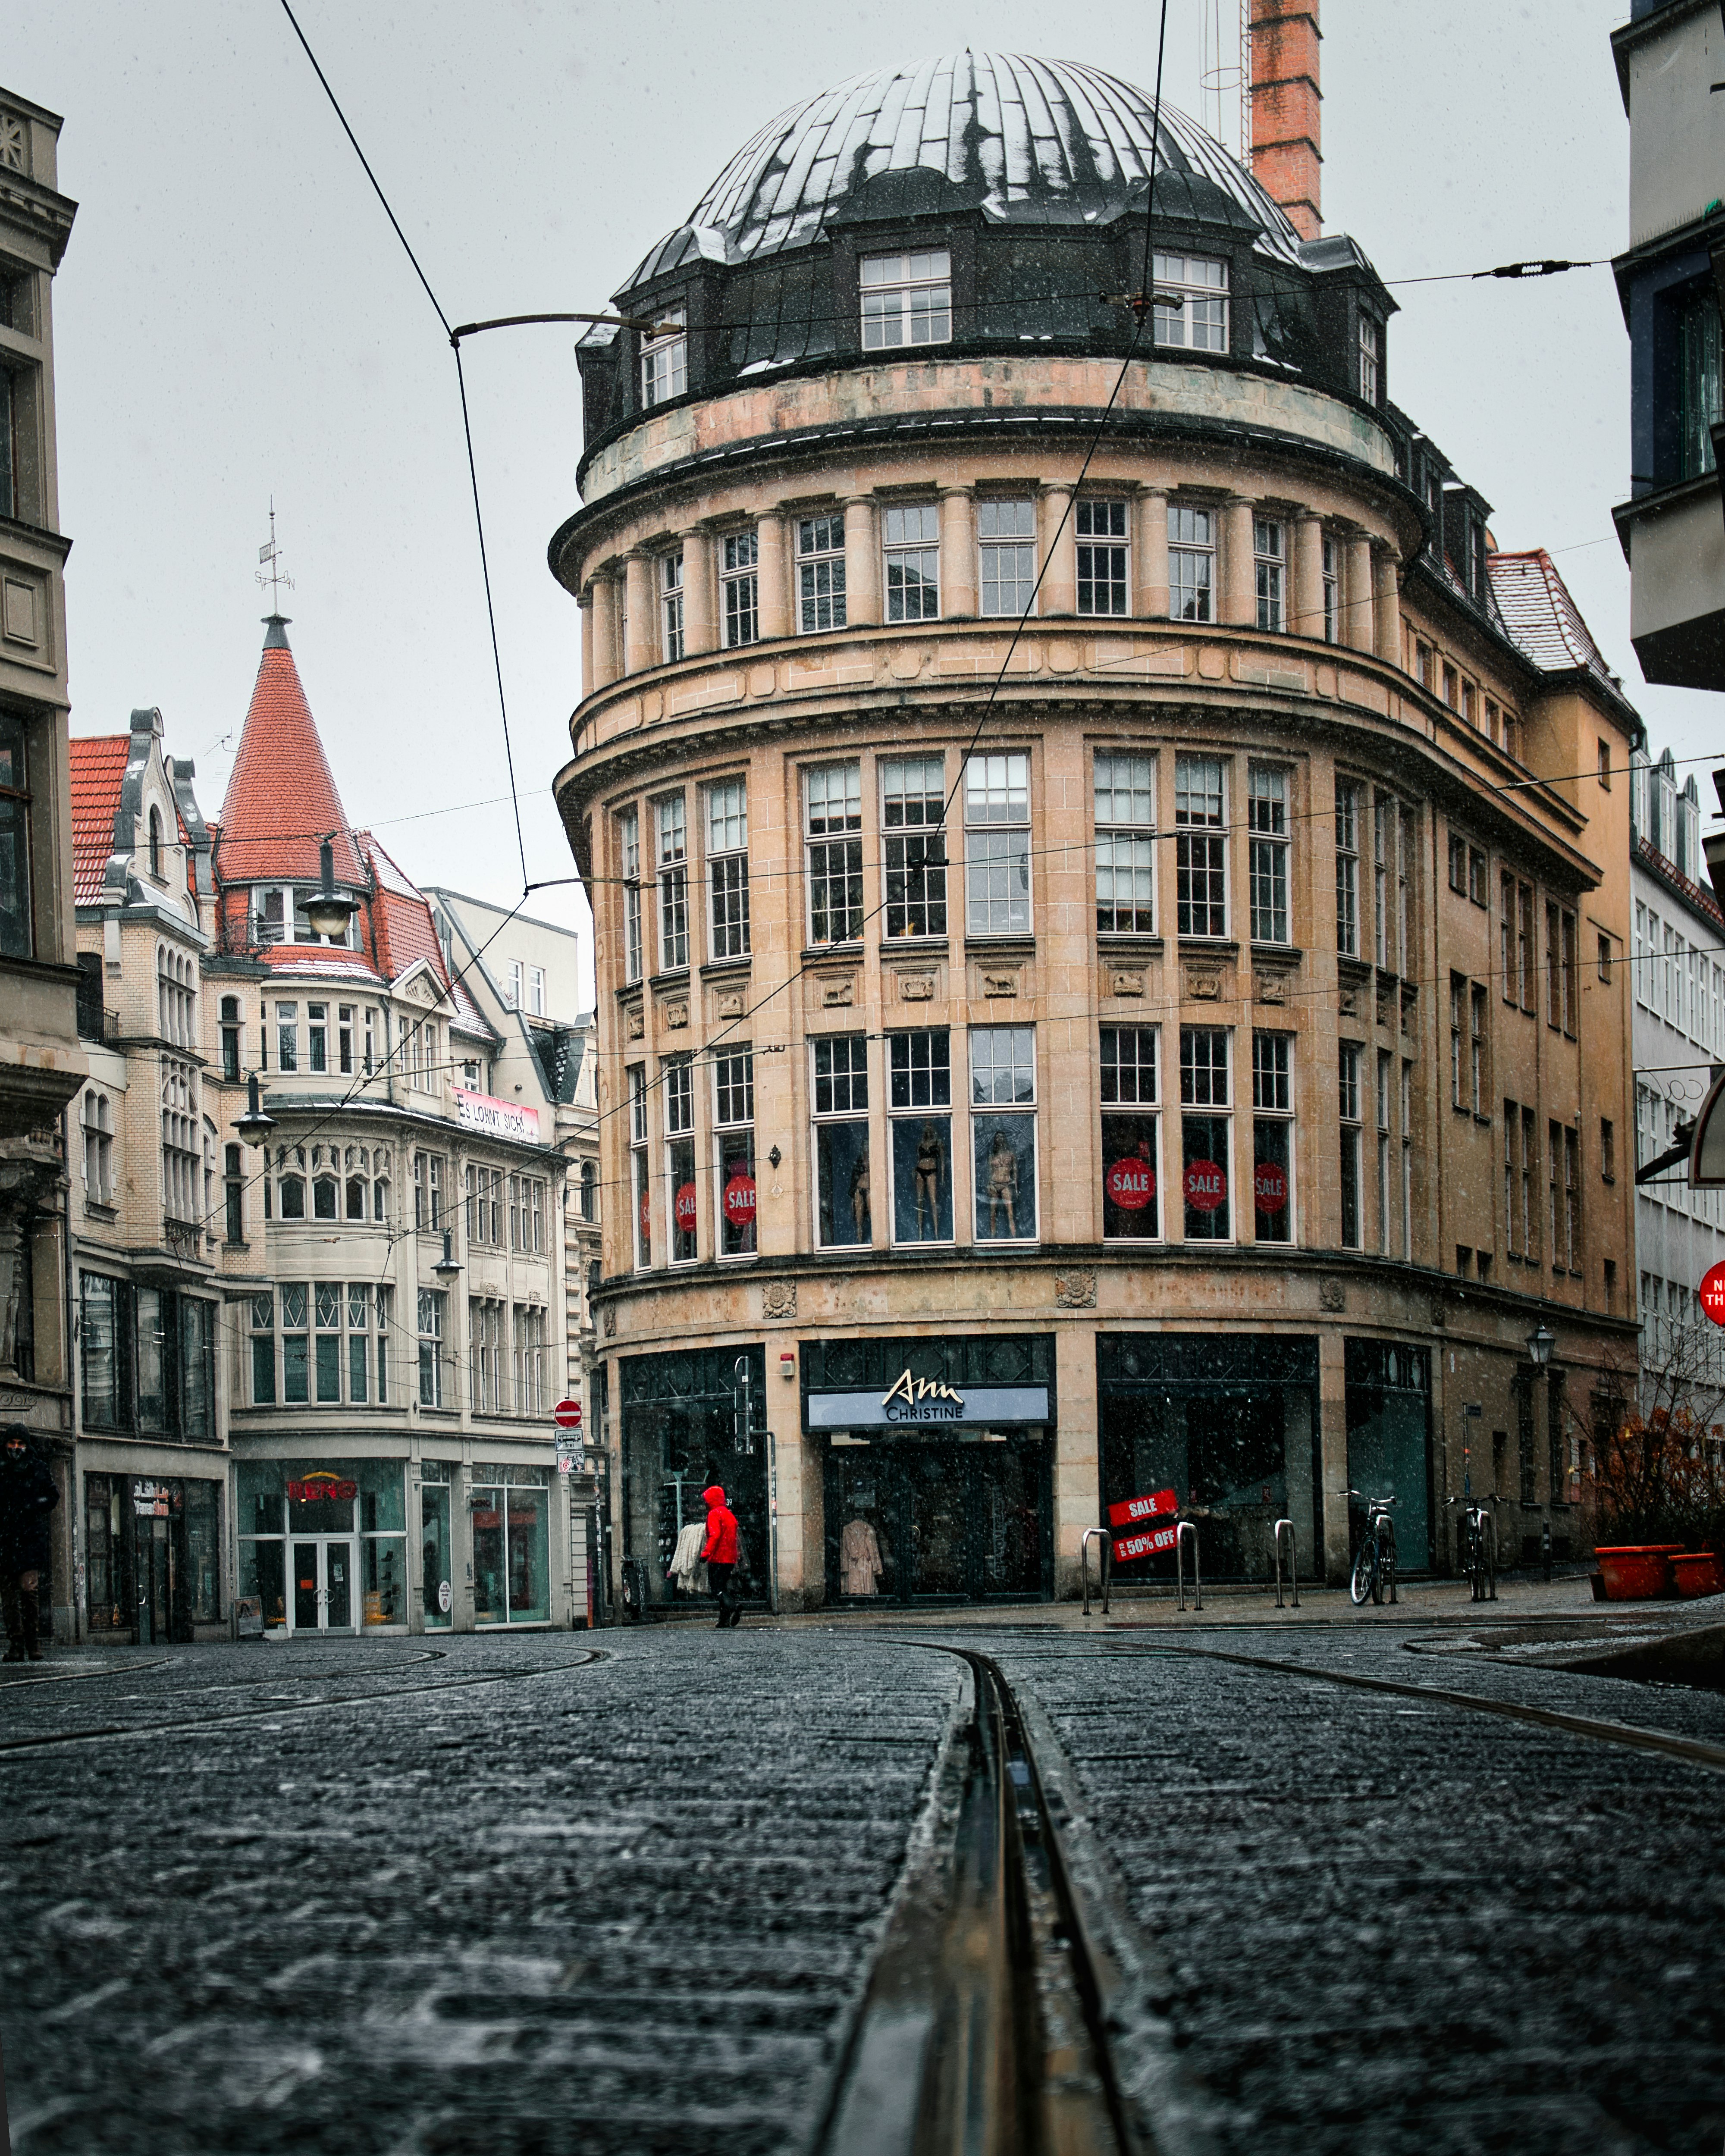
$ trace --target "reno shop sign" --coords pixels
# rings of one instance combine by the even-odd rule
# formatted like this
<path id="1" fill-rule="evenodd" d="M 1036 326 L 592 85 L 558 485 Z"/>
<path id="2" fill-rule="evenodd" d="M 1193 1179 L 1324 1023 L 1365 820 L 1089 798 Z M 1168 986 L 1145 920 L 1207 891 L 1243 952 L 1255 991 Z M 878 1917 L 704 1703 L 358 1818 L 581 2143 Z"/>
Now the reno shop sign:
<path id="1" fill-rule="evenodd" d="M 1044 1386 L 957 1388 L 938 1379 L 915 1378 L 907 1368 L 883 1391 L 810 1392 L 807 1403 L 807 1427 L 811 1430 L 911 1427 L 987 1429 L 1045 1424 L 1049 1419 L 1048 1389 Z"/>
<path id="2" fill-rule="evenodd" d="M 538 1111 L 534 1108 L 456 1088 L 454 1093 L 458 1122 L 465 1127 L 490 1137 L 537 1144 L 541 1136 Z"/>

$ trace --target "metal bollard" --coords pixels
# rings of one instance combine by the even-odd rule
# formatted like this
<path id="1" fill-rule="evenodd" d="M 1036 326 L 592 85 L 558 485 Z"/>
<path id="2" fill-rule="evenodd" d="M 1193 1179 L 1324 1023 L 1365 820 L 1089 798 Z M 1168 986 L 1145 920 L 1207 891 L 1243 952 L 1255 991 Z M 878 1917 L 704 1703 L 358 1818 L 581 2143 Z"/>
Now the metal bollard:
<path id="1" fill-rule="evenodd" d="M 1486 1564 L 1488 1590 L 1486 1599 L 1494 1601 L 1497 1599 L 1497 1575 L 1498 1553 L 1495 1512 L 1486 1512 L 1481 1518 L 1482 1541 L 1487 1552 Z"/>
<path id="2" fill-rule="evenodd" d="M 1180 1521 L 1177 1529 L 1177 1580 L 1178 1589 L 1178 1607 L 1183 1612 L 1186 1608 L 1183 1570 L 1183 1553 L 1186 1537 L 1190 1535 L 1193 1551 L 1193 1564 L 1195 1610 L 1202 1611 L 1202 1601 L 1199 1529 L 1194 1521 Z"/>
<path id="3" fill-rule="evenodd" d="M 1281 1548 L 1283 1534 L 1286 1530 L 1288 1546 L 1288 1561 L 1293 1608 L 1299 1608 L 1296 1537 L 1294 1524 L 1290 1518 L 1285 1517 L 1277 1520 L 1273 1531 L 1276 1570 L 1276 1608 L 1283 1608 L 1281 1565 Z"/>
<path id="4" fill-rule="evenodd" d="M 1099 1567 L 1103 1615 L 1109 1614 L 1111 1536 L 1101 1527 L 1091 1527 L 1083 1531 L 1081 1545 L 1081 1571 L 1083 1587 L 1083 1614 L 1086 1619 L 1090 1614 L 1090 1587 L 1088 1565 L 1088 1551 L 1092 1540 L 1100 1541 L 1103 1548 Z"/>

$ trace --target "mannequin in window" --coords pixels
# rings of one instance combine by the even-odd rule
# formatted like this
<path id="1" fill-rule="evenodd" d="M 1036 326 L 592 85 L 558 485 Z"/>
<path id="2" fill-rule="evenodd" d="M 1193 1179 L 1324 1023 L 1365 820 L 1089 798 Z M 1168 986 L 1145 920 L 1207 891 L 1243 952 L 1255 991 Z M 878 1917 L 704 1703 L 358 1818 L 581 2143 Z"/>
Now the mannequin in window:
<path id="1" fill-rule="evenodd" d="M 938 1237 L 941 1215 L 940 1188 L 945 1168 L 945 1147 L 936 1123 L 929 1119 L 922 1124 L 914 1164 L 914 1190 L 918 1240 L 924 1239 L 923 1219 L 925 1201 L 929 1209 L 932 1232 Z"/>
<path id="2" fill-rule="evenodd" d="M 865 1152 L 860 1155 L 854 1167 L 850 1182 L 850 1199 L 855 1229 L 855 1240 L 867 1243 L 871 1234 L 870 1173 L 868 1157 Z"/>
<path id="3" fill-rule="evenodd" d="M 998 1234 L 998 1214 L 1004 1208 L 1009 1236 L 1016 1236 L 1015 1204 L 1019 1178 L 1019 1165 L 1016 1153 L 1004 1131 L 997 1131 L 987 1157 L 987 1188 L 988 1208 L 988 1234 L 992 1237 Z"/>
<path id="4" fill-rule="evenodd" d="M 879 1593 L 879 1582 L 885 1570 L 885 1560 L 873 1523 L 860 1515 L 848 1522 L 842 1531 L 840 1553 L 840 1590 L 842 1594 L 873 1597 Z"/>

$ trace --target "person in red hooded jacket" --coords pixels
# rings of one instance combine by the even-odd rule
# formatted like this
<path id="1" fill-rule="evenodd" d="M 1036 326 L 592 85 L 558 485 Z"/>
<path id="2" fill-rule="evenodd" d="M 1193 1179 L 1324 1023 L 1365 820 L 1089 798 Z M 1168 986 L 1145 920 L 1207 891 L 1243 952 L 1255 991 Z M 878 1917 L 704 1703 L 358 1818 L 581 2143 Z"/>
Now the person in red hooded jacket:
<path id="1" fill-rule="evenodd" d="M 718 1629 L 740 1624 L 741 1608 L 732 1594 L 732 1582 L 737 1558 L 737 1521 L 726 1503 L 724 1490 L 716 1483 L 701 1493 L 708 1508 L 706 1533 L 701 1557 L 707 1568 L 710 1589 L 719 1602 Z"/>

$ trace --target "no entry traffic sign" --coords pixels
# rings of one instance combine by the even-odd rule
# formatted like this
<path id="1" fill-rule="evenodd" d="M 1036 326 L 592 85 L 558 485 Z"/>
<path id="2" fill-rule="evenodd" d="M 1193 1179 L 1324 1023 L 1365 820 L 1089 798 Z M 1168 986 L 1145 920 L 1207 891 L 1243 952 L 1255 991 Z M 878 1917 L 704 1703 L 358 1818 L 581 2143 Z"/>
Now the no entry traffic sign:
<path id="1" fill-rule="evenodd" d="M 563 1399 L 557 1403 L 552 1410 L 552 1419 L 557 1428 L 576 1431 L 581 1428 L 583 1420 L 583 1409 L 580 1401 L 571 1399 Z"/>
<path id="2" fill-rule="evenodd" d="M 1711 1267 L 1699 1283 L 1698 1296 L 1703 1313 L 1716 1325 L 1725 1326 L 1725 1263 L 1718 1263 Z"/>

